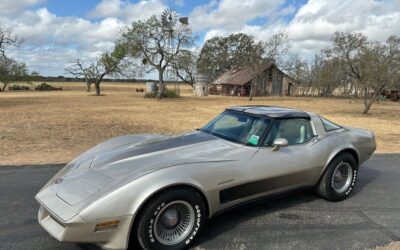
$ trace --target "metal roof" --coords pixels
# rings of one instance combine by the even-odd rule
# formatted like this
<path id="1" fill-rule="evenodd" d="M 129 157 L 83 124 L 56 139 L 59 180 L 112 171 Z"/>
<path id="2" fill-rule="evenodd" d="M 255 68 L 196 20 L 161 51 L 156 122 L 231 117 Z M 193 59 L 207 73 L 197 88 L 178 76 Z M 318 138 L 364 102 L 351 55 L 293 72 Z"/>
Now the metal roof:
<path id="1" fill-rule="evenodd" d="M 213 84 L 220 84 L 239 85 L 244 85 L 252 80 L 252 76 L 249 70 L 245 68 L 237 68 L 230 70 L 222 74 L 215 80 Z M 258 70 L 258 74 L 260 74 L 269 68 L 273 66 L 276 66 L 272 63 L 268 63 L 264 65 Z"/>
<path id="2" fill-rule="evenodd" d="M 290 108 L 280 107 L 270 106 L 254 105 L 250 105 L 246 106 L 236 106 L 228 108 L 227 109 L 227 110 L 231 110 L 243 112 L 256 115 L 264 116 L 270 118 L 310 118 L 309 114 L 308 113 L 303 111 Z"/>

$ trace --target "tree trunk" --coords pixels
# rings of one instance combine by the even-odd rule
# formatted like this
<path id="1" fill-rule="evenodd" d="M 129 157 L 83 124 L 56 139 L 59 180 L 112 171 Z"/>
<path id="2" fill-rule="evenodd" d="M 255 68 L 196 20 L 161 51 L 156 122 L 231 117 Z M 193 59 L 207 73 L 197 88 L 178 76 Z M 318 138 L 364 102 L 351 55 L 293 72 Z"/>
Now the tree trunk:
<path id="1" fill-rule="evenodd" d="M 3 85 L 1 91 L 1 92 L 5 92 L 6 86 L 7 88 L 8 83 L 3 83 Z"/>
<path id="2" fill-rule="evenodd" d="M 159 70 L 159 86 L 157 96 L 158 99 L 162 99 L 162 98 L 164 91 L 165 87 L 164 84 L 163 75 L 163 71 L 161 70 Z"/>
<path id="3" fill-rule="evenodd" d="M 376 98 L 377 94 L 376 96 L 375 92 L 371 98 L 369 98 L 369 90 L 368 92 L 366 88 L 364 90 L 364 109 L 362 113 L 365 114 L 367 114 Z"/>
<path id="4" fill-rule="evenodd" d="M 91 83 L 90 82 L 86 82 L 86 91 L 89 92 L 90 92 L 91 88 Z"/>
<path id="5" fill-rule="evenodd" d="M 96 96 L 100 96 L 100 84 L 102 80 L 105 76 L 107 73 L 108 72 L 103 72 L 105 73 L 102 73 L 94 83 L 95 84 Z"/>
<path id="6" fill-rule="evenodd" d="M 100 96 L 100 81 L 96 81 L 95 84 L 95 86 L 96 96 Z"/>
<path id="7" fill-rule="evenodd" d="M 255 89 L 254 91 L 254 86 L 255 85 L 251 84 L 251 87 L 249 95 L 249 99 L 247 100 L 252 101 L 253 100 Z"/>
<path id="8" fill-rule="evenodd" d="M 249 99 L 247 100 L 252 101 L 254 96 L 255 96 L 255 90 L 256 86 L 254 81 L 254 77 L 250 84 L 251 89 L 250 87 Z"/>

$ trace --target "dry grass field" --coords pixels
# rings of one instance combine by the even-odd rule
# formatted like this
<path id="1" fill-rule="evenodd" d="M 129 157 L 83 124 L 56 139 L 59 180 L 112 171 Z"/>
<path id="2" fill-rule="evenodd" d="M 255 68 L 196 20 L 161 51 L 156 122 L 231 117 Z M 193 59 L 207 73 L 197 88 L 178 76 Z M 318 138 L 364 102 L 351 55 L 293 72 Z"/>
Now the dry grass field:
<path id="1" fill-rule="evenodd" d="M 380 246 L 375 248 L 375 250 L 400 250 L 400 242 L 392 242 L 387 245 L 385 246 Z"/>
<path id="2" fill-rule="evenodd" d="M 368 116 L 361 115 L 362 101 L 358 100 L 352 103 L 345 99 L 303 98 L 295 97 L 261 97 L 252 102 L 247 101 L 247 98 L 215 96 L 203 97 L 193 97 L 189 87 L 181 87 L 182 98 L 158 100 L 143 98 L 143 93 L 136 93 L 135 88 L 145 86 L 140 84 L 118 83 L 102 83 L 102 92 L 105 96 L 97 97 L 85 92 L 84 83 L 61 83 L 53 85 L 63 86 L 63 91 L 45 92 L 30 91 L 0 93 L 0 165 L 11 165 L 65 163 L 83 151 L 100 142 L 115 136 L 132 133 L 166 133 L 170 134 L 194 129 L 200 127 L 227 107 L 235 105 L 251 104 L 274 105 L 290 107 L 316 112 L 339 124 L 359 127 L 372 130 L 377 134 L 378 150 L 381 153 L 400 152 L 400 103 L 384 102 L 378 104 L 374 104 Z"/>

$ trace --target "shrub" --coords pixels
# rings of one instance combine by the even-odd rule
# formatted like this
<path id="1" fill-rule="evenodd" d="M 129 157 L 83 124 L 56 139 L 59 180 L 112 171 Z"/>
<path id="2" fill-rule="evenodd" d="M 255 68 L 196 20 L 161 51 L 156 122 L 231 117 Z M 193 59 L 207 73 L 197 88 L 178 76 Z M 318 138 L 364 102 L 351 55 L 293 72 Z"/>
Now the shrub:
<path id="1" fill-rule="evenodd" d="M 147 92 L 146 94 L 145 92 L 144 98 L 155 98 L 156 96 L 156 92 Z"/>
<path id="2" fill-rule="evenodd" d="M 178 91 L 167 89 L 165 89 L 163 95 L 162 93 L 162 98 L 176 98 L 180 97 L 178 93 L 176 92 Z M 156 98 L 157 94 L 156 92 L 148 92 L 150 93 L 145 93 L 144 97 L 147 98 Z"/>
<path id="3" fill-rule="evenodd" d="M 41 91 L 49 91 L 58 90 L 62 90 L 62 88 L 60 87 L 58 88 L 44 82 L 42 83 L 34 88 L 36 89 L 34 90 Z"/>
<path id="4" fill-rule="evenodd" d="M 15 84 L 13 85 L 8 87 L 8 90 L 11 91 L 19 91 L 30 90 L 30 88 L 29 87 L 24 85 L 19 85 Z"/>

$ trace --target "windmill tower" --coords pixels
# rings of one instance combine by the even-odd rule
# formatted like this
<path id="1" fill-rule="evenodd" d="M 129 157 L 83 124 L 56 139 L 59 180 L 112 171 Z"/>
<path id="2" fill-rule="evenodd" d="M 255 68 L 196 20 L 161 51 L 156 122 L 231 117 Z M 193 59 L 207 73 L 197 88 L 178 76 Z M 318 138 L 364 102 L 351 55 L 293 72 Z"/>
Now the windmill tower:
<path id="1" fill-rule="evenodd" d="M 178 13 L 174 10 L 168 8 L 162 13 L 161 18 L 162 24 L 164 28 L 168 35 L 168 46 L 167 50 L 170 55 L 174 54 L 176 52 L 174 51 L 175 47 L 174 43 L 175 31 L 174 33 L 178 21 L 183 25 L 188 25 L 188 17 L 179 17 Z M 173 71 L 173 67 L 170 66 L 166 71 L 166 78 L 170 80 L 177 80 Z M 179 94 L 180 94 L 179 84 L 175 84 L 174 86 L 174 90 Z"/>

